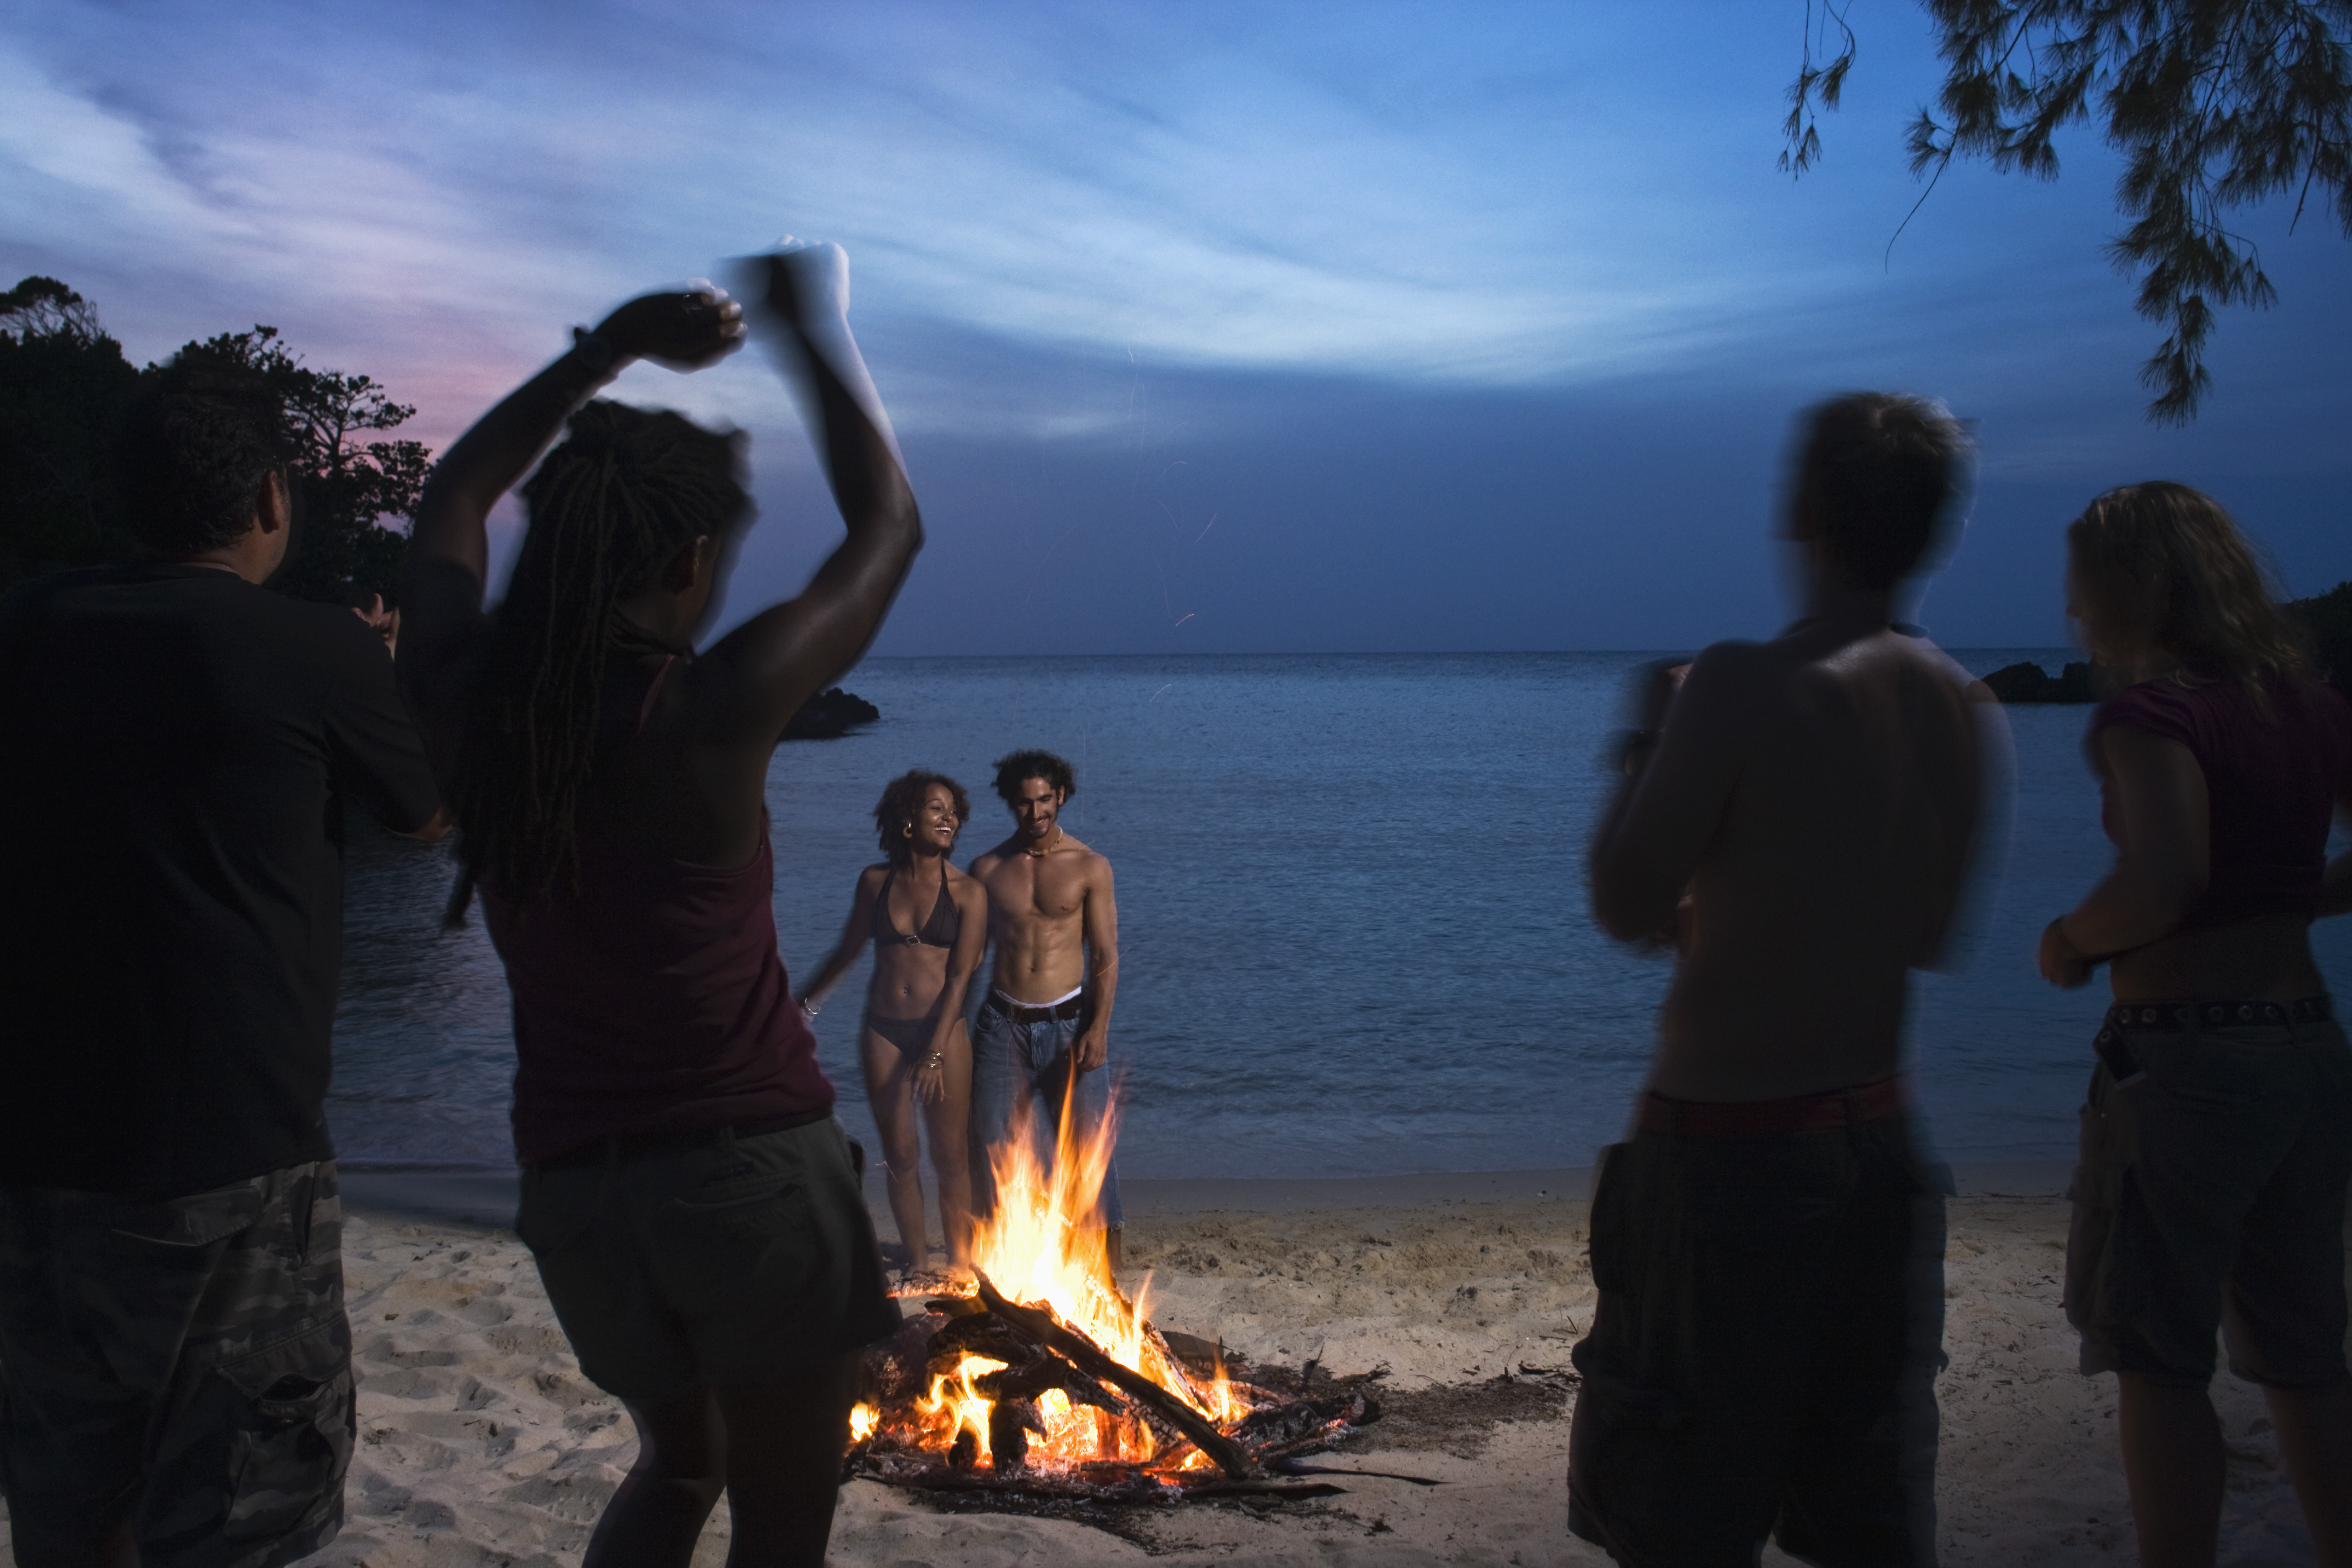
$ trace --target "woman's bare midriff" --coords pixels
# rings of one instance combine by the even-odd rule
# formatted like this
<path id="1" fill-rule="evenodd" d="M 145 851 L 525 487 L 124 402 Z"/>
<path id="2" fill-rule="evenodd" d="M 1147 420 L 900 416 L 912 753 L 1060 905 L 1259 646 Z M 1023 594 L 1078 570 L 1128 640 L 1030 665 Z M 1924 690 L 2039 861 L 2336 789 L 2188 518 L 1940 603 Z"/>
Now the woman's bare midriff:
<path id="1" fill-rule="evenodd" d="M 867 995 L 868 1011 L 873 1016 L 897 1020 L 920 1020 L 931 1017 L 945 987 L 949 949 L 907 944 L 877 944 Z"/>
<path id="2" fill-rule="evenodd" d="M 2327 988 L 2310 951 L 2308 919 L 2284 914 L 2251 917 L 2223 925 L 2181 931 L 2116 957 L 2111 963 L 2111 984 L 2118 1001 L 2209 999 L 2291 1001 L 2319 994 Z"/>

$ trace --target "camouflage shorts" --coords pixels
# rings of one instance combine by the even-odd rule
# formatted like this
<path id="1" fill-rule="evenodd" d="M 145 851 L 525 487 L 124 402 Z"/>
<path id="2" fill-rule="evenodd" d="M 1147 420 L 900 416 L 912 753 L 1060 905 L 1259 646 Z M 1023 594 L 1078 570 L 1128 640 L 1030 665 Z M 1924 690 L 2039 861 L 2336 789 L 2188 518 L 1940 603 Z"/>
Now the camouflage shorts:
<path id="1" fill-rule="evenodd" d="M 18 1568 L 98 1561 L 100 1542 L 128 1528 L 148 1568 L 265 1568 L 311 1552 L 333 1538 L 342 1520 L 341 1488 L 354 1437 L 353 1384 L 340 1261 L 340 1198 L 333 1163 L 298 1165 L 207 1192 L 161 1201 L 58 1189 L 0 1187 L 0 1474 Z"/>

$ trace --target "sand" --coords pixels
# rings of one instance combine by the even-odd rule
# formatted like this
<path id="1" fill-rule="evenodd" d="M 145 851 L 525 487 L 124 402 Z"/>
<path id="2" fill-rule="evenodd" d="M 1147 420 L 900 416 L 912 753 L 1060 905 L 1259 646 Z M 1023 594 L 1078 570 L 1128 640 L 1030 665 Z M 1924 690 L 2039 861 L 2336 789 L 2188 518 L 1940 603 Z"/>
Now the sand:
<path id="1" fill-rule="evenodd" d="M 1598 1564 L 1606 1557 L 1565 1535 L 1563 1486 L 1570 1394 L 1556 1374 L 1591 1313 L 1580 1179 L 1540 1173 L 1488 1182 L 1267 1184 L 1257 1201 L 1176 1184 L 1130 1217 L 1129 1284 L 1148 1288 L 1156 1321 L 1213 1335 L 1254 1360 L 1319 1364 L 1340 1375 L 1387 1366 L 1389 1417 L 1321 1463 L 1411 1473 L 1443 1484 L 1350 1479 L 1346 1496 L 1312 1503 L 1139 1510 L 1119 1514 L 1112 1531 L 1062 1520 L 938 1511 L 920 1499 L 863 1480 L 844 1489 L 831 1560 L 878 1568 L 1040 1563 Z M 524 1249 L 508 1231 L 414 1214 L 354 1212 L 344 1256 L 361 1383 L 359 1440 L 342 1536 L 310 1563 L 393 1568 L 572 1563 L 635 1447 L 625 1413 L 580 1377 Z M 1945 1564 L 2126 1563 L 2135 1560 L 2114 1434 L 2114 1381 L 2082 1378 L 2057 1305 L 2066 1211 L 2043 1170 L 2006 1196 L 1978 1183 L 1953 1207 L 1939 1502 Z M 2223 1375 L 2215 1385 L 2231 1453 L 2223 1563 L 2309 1563 L 2313 1559 L 2257 1393 Z M 723 1504 L 695 1562 L 720 1563 L 728 1542 Z"/>

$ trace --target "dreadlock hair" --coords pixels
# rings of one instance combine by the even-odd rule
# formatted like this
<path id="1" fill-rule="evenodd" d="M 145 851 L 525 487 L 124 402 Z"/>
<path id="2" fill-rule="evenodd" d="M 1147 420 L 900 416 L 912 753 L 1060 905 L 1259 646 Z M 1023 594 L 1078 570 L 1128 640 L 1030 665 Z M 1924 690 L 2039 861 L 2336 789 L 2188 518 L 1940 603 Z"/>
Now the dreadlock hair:
<path id="1" fill-rule="evenodd" d="M 916 825 L 930 787 L 939 786 L 949 792 L 959 823 L 969 821 L 970 803 L 964 788 L 952 778 L 929 770 L 914 769 L 889 782 L 873 812 L 880 849 L 894 866 L 905 866 L 913 858 L 908 847 L 910 828 Z"/>
<path id="2" fill-rule="evenodd" d="M 1066 800 L 1076 795 L 1075 777 L 1070 764 L 1058 755 L 1040 749 L 1024 749 L 1010 753 L 995 762 L 994 790 L 1008 805 L 1017 805 L 1019 784 L 1029 778 L 1040 778 Z"/>
<path id="3" fill-rule="evenodd" d="M 461 924 L 475 882 L 487 874 L 520 906 L 542 898 L 561 880 L 577 889 L 576 811 L 595 760 L 602 689 L 610 653 L 646 651 L 652 641 L 622 620 L 615 608 L 694 539 L 729 530 L 748 507 L 732 437 L 703 429 L 677 414 L 595 400 L 569 421 L 569 435 L 521 488 L 531 522 L 496 622 L 491 648 L 474 691 L 463 763 L 455 791 L 461 871 L 445 921 Z"/>
<path id="4" fill-rule="evenodd" d="M 2096 497 L 2066 531 L 2076 587 L 2119 633 L 2180 661 L 2182 679 L 2223 678 L 2244 685 L 2263 708 L 2265 686 L 2311 674 L 2314 663 L 2298 624 L 2281 607 L 2252 546 L 2221 503 L 2195 489 L 2172 481 L 2149 481 L 2114 489 Z"/>

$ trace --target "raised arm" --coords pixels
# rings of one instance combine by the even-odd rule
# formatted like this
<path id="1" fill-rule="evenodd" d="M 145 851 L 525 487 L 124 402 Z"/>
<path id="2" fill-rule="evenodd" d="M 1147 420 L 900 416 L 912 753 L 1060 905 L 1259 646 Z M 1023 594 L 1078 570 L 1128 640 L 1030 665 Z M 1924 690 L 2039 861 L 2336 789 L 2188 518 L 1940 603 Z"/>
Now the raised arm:
<path id="1" fill-rule="evenodd" d="M 1087 954 L 1086 1026 L 1074 1047 L 1076 1064 L 1081 1072 L 1101 1068 L 1108 1057 L 1108 1030 L 1117 991 L 1118 973 L 1118 922 L 1113 873 L 1107 858 L 1087 892 L 1082 919 Z"/>
<path id="2" fill-rule="evenodd" d="M 498 404 L 446 450 L 429 476 L 414 517 L 402 595 L 401 682 L 425 723 L 436 764 L 446 773 L 455 754 L 448 743 L 462 718 L 463 693 L 451 677 L 470 653 L 480 632 L 488 567 L 487 518 L 498 500 L 523 477 L 577 408 L 636 359 L 650 359 L 674 369 L 691 370 L 714 363 L 740 346 L 744 336 L 740 308 L 719 289 L 648 294 L 621 306 L 565 353 Z"/>
<path id="3" fill-rule="evenodd" d="M 802 398 L 847 535 L 797 596 L 753 616 L 719 642 L 691 672 L 695 728 L 708 739 L 756 751 L 760 770 L 783 726 L 814 692 L 838 678 L 861 656 L 881 624 L 923 541 L 919 516 L 885 414 L 847 325 L 847 262 L 837 246 L 821 245 L 763 258 L 753 263 L 764 285 L 765 310 L 759 319 Z"/>

